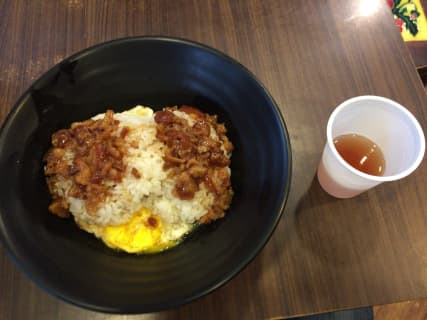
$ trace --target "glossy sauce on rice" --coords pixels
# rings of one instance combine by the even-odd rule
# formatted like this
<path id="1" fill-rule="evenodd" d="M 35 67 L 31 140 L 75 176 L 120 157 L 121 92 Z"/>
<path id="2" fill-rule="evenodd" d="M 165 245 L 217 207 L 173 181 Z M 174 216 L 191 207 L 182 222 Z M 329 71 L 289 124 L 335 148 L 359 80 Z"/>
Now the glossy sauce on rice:
<path id="1" fill-rule="evenodd" d="M 109 111 L 85 121 L 72 124 L 71 128 L 60 130 L 52 135 L 52 146 L 46 155 L 45 173 L 53 201 L 49 208 L 51 212 L 62 217 L 72 215 L 79 226 L 86 231 L 93 233 L 111 247 L 131 252 L 159 251 L 172 246 L 176 243 L 198 223 L 208 223 L 223 216 L 230 205 L 232 194 L 229 165 L 233 146 L 227 137 L 224 125 L 218 123 L 216 116 L 208 115 L 190 106 L 166 108 L 155 113 L 151 109 L 139 106 L 119 114 Z M 127 245 L 132 240 L 132 245 Z"/>

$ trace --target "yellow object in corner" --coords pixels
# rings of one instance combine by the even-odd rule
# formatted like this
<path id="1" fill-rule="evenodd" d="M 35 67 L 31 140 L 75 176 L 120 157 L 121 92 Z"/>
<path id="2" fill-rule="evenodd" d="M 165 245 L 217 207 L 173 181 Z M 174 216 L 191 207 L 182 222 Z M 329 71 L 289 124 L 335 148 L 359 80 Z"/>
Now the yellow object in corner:
<path id="1" fill-rule="evenodd" d="M 395 22 L 401 33 L 402 37 L 404 41 L 427 41 L 427 22 L 424 9 L 421 4 L 421 0 L 404 0 L 396 1 L 388 0 L 389 3 L 392 9 L 392 12 L 394 16 Z"/>

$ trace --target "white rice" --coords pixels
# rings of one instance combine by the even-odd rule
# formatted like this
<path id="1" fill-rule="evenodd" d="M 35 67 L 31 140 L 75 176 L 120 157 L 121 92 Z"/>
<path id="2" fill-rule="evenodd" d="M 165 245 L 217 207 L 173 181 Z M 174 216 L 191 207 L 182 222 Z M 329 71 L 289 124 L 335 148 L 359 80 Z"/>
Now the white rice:
<path id="1" fill-rule="evenodd" d="M 58 195 L 65 196 L 70 205 L 70 210 L 78 223 L 101 226 L 122 224 L 127 222 L 135 212 L 143 208 L 151 210 L 153 214 L 158 215 L 164 224 L 177 226 L 177 235 L 174 235 L 174 228 L 168 228 L 170 234 L 166 237 L 176 238 L 182 235 L 179 226 L 187 226 L 199 220 L 213 204 L 215 198 L 202 183 L 200 189 L 191 200 L 181 200 L 172 194 L 174 187 L 174 180 L 168 177 L 163 168 L 164 163 L 163 158 L 165 145 L 156 139 L 156 126 L 152 112 L 144 117 L 126 112 L 115 114 L 115 119 L 120 121 L 120 127 L 128 126 L 130 130 L 125 139 L 130 144 L 136 144 L 137 148 L 128 148 L 129 155 L 124 158 L 127 168 L 121 183 L 113 186 L 111 195 L 99 207 L 96 213 L 92 215 L 87 212 L 84 200 L 67 196 L 71 186 L 71 181 L 59 180 L 55 182 L 55 188 Z M 174 111 L 176 115 L 186 119 L 192 120 L 186 113 Z M 137 169 L 141 177 L 137 179 L 131 172 L 132 168 Z M 94 119 L 102 119 L 103 113 L 93 118 Z"/>

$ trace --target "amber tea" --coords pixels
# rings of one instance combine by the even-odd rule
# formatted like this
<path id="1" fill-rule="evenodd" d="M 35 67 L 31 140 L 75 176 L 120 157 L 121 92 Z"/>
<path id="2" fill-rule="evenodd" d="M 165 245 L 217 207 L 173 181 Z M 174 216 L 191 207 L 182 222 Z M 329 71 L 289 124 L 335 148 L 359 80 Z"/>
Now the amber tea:
<path id="1" fill-rule="evenodd" d="M 326 129 L 326 142 L 318 168 L 317 175 L 319 183 L 324 190 L 331 195 L 338 198 L 351 198 L 384 182 L 396 181 L 405 177 L 414 171 L 422 161 L 425 150 L 425 141 L 422 129 L 415 117 L 404 107 L 392 100 L 383 97 L 373 96 L 360 96 L 346 100 L 333 110 L 329 118 Z M 351 165 L 354 169 L 350 170 Z"/>
<path id="2" fill-rule="evenodd" d="M 356 134 L 345 134 L 334 138 L 334 146 L 342 158 L 354 168 L 369 175 L 381 176 L 384 174 L 385 166 L 385 161 L 383 153 L 376 143 L 364 136 Z"/>

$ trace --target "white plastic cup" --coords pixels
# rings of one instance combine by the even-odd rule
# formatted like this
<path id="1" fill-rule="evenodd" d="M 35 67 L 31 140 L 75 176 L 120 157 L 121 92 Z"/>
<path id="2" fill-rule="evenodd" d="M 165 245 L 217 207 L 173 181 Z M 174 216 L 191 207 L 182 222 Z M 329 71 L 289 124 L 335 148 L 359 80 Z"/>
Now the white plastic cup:
<path id="1" fill-rule="evenodd" d="M 383 182 L 398 180 L 412 173 L 419 165 L 423 158 L 425 150 L 425 138 L 421 127 L 415 117 L 405 108 L 396 102 L 383 97 L 373 96 L 359 96 L 345 101 L 335 109 L 328 120 L 327 129 L 327 140 L 317 172 L 319 183 L 326 192 L 337 198 L 348 198 L 353 197 Z M 385 160 L 385 168 L 384 175 L 380 176 L 369 175 L 354 168 L 341 157 L 334 145 L 334 138 L 345 134 L 356 134 L 364 136 L 373 141 L 382 150 Z"/>

